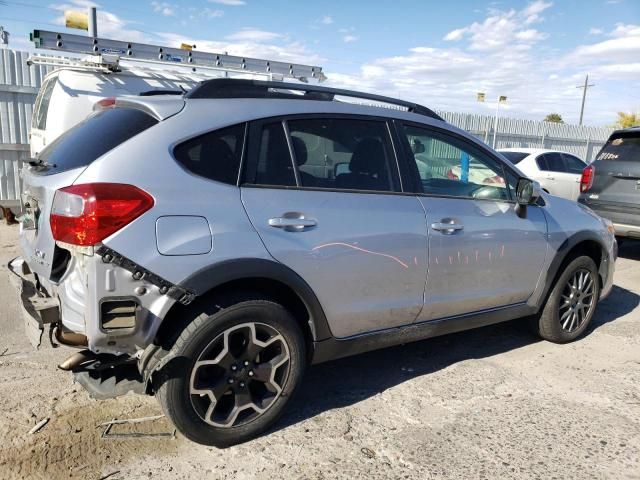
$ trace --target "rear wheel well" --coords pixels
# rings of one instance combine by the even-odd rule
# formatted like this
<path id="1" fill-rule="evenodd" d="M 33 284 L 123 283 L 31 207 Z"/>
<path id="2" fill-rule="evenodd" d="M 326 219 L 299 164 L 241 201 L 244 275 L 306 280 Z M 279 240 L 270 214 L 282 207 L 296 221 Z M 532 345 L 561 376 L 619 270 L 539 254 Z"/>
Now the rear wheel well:
<path id="1" fill-rule="evenodd" d="M 308 353 L 310 359 L 313 349 L 313 336 L 310 313 L 305 304 L 300 297 L 291 287 L 280 281 L 268 278 L 254 277 L 234 280 L 216 286 L 199 296 L 190 304 L 186 306 L 176 302 L 165 316 L 157 333 L 155 343 L 168 351 L 184 329 L 197 315 L 203 311 L 203 306 L 212 302 L 219 303 L 227 306 L 254 297 L 259 297 L 271 300 L 281 305 L 291 313 L 298 323 L 304 335 Z"/>

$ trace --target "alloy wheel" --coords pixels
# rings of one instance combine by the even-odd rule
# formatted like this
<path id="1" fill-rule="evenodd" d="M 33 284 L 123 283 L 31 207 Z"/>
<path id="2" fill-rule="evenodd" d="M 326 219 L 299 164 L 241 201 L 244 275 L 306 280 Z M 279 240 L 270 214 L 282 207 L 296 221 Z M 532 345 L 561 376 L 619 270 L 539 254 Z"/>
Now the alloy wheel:
<path id="1" fill-rule="evenodd" d="M 203 349 L 192 369 L 189 392 L 194 409 L 203 421 L 215 427 L 235 427 L 249 423 L 269 409 L 279 397 L 287 380 L 290 368 L 290 357 L 288 345 L 284 338 L 274 327 L 261 323 L 251 322 L 234 326 L 221 333 Z"/>
<path id="2" fill-rule="evenodd" d="M 576 271 L 570 278 L 565 286 L 560 299 L 559 314 L 560 322 L 562 329 L 568 332 L 574 332 L 584 324 L 588 319 L 592 311 L 595 304 L 595 279 L 593 273 L 589 270 L 582 268 Z"/>

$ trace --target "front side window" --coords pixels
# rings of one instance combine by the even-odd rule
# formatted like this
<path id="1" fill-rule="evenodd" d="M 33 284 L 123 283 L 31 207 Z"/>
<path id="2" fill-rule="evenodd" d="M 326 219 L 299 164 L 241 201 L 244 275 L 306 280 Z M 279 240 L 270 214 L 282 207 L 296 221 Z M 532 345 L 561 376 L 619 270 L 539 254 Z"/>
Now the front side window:
<path id="1" fill-rule="evenodd" d="M 416 165 L 423 191 L 426 194 L 471 198 L 501 200 L 510 200 L 508 188 L 504 178 L 503 167 L 500 163 L 484 154 L 478 149 L 471 147 L 466 143 L 454 137 L 428 129 L 412 126 L 405 126 L 404 131 Z"/>
<path id="2" fill-rule="evenodd" d="M 189 140 L 175 147 L 174 156 L 181 165 L 194 174 L 213 180 L 229 184 L 236 185 L 242 153 L 245 125 L 241 124 L 204 134 Z"/>
<path id="3" fill-rule="evenodd" d="M 42 88 L 41 93 L 37 100 L 33 114 L 32 125 L 33 129 L 43 130 L 46 128 L 47 116 L 52 93 L 57 82 L 57 76 L 47 81 L 47 82 Z"/>
<path id="4" fill-rule="evenodd" d="M 394 191 L 394 170 L 395 162 L 390 145 L 387 128 L 385 122 L 343 118 L 336 119 L 328 118 L 290 120 L 287 123 L 298 169 L 301 186 L 345 190 Z"/>

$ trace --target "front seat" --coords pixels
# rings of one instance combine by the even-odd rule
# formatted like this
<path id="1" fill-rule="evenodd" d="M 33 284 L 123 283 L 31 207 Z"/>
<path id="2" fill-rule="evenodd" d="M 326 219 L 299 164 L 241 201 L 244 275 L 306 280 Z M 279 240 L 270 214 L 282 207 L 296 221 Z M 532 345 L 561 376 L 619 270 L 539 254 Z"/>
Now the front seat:
<path id="1" fill-rule="evenodd" d="M 386 167 L 386 157 L 384 147 L 378 138 L 365 138 L 359 142 L 352 155 L 349 165 L 350 173 L 341 174 L 336 177 L 336 187 L 343 189 L 370 190 L 377 190 L 386 191 L 390 190 L 389 178 Z"/>

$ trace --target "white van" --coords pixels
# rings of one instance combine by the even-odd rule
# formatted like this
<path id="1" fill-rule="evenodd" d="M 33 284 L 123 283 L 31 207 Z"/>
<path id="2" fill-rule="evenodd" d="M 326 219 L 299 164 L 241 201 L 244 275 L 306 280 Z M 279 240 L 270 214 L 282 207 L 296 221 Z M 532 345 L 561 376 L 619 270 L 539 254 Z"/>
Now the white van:
<path id="1" fill-rule="evenodd" d="M 104 98 L 128 95 L 152 95 L 178 93 L 191 89 L 198 82 L 212 77 L 193 73 L 186 74 L 148 69 L 129 69 L 111 73 L 89 70 L 80 70 L 72 68 L 61 68 L 50 73 L 45 77 L 34 106 L 30 139 L 30 154 L 34 159 L 42 149 L 66 131 L 86 118 L 93 110 L 95 103 Z"/>

